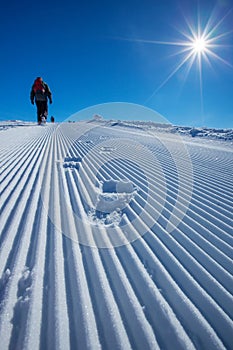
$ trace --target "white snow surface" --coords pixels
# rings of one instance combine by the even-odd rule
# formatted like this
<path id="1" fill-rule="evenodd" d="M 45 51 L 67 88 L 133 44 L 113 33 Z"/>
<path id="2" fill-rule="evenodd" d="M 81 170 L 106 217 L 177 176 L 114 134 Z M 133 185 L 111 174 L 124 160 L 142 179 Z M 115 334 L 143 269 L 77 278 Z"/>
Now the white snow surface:
<path id="1" fill-rule="evenodd" d="M 0 228 L 0 349 L 83 349 L 172 349 L 233 349 L 233 129 L 199 129 L 142 122 L 110 121 L 95 118 L 91 121 L 38 126 L 34 123 L 17 121 L 0 122 L 0 203 L 1 207 Z"/>

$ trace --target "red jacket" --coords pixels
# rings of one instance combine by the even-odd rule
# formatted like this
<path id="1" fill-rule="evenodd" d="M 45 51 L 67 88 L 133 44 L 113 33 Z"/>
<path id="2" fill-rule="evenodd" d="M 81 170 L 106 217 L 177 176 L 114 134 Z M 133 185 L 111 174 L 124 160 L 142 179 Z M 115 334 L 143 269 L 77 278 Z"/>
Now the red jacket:
<path id="1" fill-rule="evenodd" d="M 52 94 L 48 86 L 41 78 L 37 78 L 33 83 L 30 95 L 30 99 L 33 104 L 35 98 L 36 101 L 47 101 L 48 98 L 51 104 L 52 100 Z"/>

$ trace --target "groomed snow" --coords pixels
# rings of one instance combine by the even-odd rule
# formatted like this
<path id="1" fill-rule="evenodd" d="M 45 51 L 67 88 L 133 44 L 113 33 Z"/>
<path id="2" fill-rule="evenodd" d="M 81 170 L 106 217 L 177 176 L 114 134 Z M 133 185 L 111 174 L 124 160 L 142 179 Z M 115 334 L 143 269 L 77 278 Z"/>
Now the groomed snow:
<path id="1" fill-rule="evenodd" d="M 140 122 L 106 121 L 96 118 L 89 122 L 50 124 L 44 126 L 18 121 L 0 122 L 0 181 L 1 211 L 0 232 L 0 350 L 12 349 L 146 349 L 233 349 L 233 175 L 233 130 L 196 129 Z"/>

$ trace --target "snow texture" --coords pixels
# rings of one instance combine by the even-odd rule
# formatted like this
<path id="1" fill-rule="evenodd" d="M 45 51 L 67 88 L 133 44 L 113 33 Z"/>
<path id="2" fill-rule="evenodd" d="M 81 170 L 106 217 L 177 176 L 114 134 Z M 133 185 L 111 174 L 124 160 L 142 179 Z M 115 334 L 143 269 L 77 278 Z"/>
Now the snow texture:
<path id="1" fill-rule="evenodd" d="M 233 349 L 233 179 L 233 130 L 179 127 L 142 122 L 108 121 L 96 115 L 90 122 L 51 124 L 42 127 L 35 124 L 18 121 L 0 122 L 0 157 L 1 163 L 0 176 L 1 216 L 0 227 L 0 350 L 27 349 L 139 349 L 217 349 Z"/>

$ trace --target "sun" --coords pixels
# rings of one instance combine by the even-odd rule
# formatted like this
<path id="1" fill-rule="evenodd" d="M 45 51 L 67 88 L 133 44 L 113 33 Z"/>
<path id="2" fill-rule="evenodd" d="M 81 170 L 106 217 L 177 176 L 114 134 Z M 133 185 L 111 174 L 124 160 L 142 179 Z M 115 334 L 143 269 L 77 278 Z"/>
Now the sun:
<path id="1" fill-rule="evenodd" d="M 198 37 L 194 39 L 192 43 L 191 41 L 191 46 L 193 50 L 193 52 L 197 54 L 201 54 L 205 52 L 207 52 L 208 46 L 208 40 L 207 40 L 203 37 Z"/>

